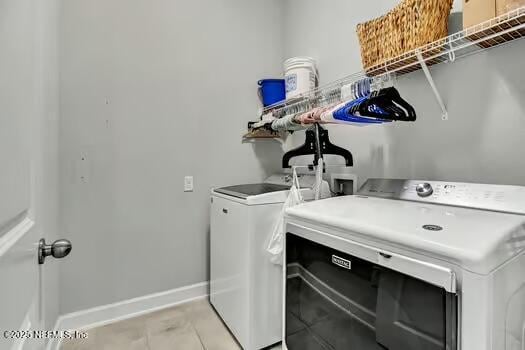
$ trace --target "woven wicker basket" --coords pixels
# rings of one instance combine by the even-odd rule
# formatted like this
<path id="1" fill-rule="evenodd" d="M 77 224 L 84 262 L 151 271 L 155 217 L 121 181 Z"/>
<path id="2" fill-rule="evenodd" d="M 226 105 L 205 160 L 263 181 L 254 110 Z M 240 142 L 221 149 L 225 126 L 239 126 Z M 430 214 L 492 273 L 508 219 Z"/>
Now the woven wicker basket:
<path id="1" fill-rule="evenodd" d="M 452 8 L 453 0 L 403 0 L 398 6 L 385 15 L 376 19 L 357 25 L 357 31 L 360 43 L 363 66 L 367 72 L 374 71 L 373 67 L 405 53 L 444 37 L 448 36 L 448 18 Z"/>

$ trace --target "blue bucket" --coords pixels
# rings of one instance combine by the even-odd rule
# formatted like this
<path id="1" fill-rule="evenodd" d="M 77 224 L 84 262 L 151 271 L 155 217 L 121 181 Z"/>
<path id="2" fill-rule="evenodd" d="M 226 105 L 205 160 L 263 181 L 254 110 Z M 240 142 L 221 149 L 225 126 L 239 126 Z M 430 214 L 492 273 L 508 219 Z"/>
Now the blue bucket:
<path id="1" fill-rule="evenodd" d="M 280 102 L 286 99 L 285 83 L 285 79 L 263 79 L 258 82 L 259 87 L 259 94 L 262 100 L 263 106 L 269 106 L 276 103 Z"/>

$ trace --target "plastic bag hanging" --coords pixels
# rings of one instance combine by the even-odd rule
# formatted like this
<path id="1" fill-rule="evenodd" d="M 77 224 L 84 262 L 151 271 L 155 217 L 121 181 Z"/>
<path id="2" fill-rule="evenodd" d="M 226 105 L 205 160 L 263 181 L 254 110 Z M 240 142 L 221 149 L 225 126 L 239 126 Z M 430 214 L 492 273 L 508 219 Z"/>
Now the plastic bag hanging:
<path id="1" fill-rule="evenodd" d="M 300 186 L 295 166 L 293 172 L 292 186 L 291 186 L 288 197 L 284 203 L 278 220 L 274 227 L 273 232 L 266 249 L 270 256 L 270 260 L 273 264 L 282 265 L 283 261 L 284 238 L 285 234 L 284 219 L 286 209 L 295 206 L 304 202 L 300 189 Z"/>
<path id="2" fill-rule="evenodd" d="M 314 187 L 313 189 L 315 194 L 315 200 L 319 200 L 320 199 L 323 180 L 324 167 L 324 163 L 323 158 L 318 159 L 318 164 L 316 168 L 316 177 Z"/>

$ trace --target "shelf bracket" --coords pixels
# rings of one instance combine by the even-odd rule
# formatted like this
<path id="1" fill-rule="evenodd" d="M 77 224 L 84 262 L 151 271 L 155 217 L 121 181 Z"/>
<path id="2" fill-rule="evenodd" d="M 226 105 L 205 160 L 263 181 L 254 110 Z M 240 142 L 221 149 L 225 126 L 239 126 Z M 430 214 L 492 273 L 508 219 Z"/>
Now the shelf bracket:
<path id="1" fill-rule="evenodd" d="M 455 62 L 456 58 L 455 51 L 453 44 L 452 38 L 450 37 L 449 36 L 448 42 L 449 50 L 448 48 L 449 54 L 448 52 L 449 58 L 449 62 L 451 63 Z"/>
<path id="2" fill-rule="evenodd" d="M 420 65 L 431 88 L 442 111 L 442 120 L 448 120 L 448 112 L 446 107 L 436 86 L 429 69 L 422 55 L 420 50 L 416 50 L 416 56 Z"/>

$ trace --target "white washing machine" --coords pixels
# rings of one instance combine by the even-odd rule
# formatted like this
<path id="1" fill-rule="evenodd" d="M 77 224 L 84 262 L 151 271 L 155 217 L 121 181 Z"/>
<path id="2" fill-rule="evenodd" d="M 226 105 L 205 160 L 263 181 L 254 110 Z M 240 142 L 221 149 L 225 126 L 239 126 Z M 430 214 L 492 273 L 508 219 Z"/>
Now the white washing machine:
<path id="1" fill-rule="evenodd" d="M 288 209 L 286 219 L 284 318 L 284 348 L 290 350 L 317 349 L 408 350 L 525 350 L 525 187 L 430 181 L 392 180 L 369 180 L 356 195 L 328 199 L 304 204 Z"/>
<path id="2" fill-rule="evenodd" d="M 246 350 L 260 349 L 281 342 L 282 278 L 282 267 L 272 264 L 266 251 L 266 247 L 282 209 L 282 205 L 287 198 L 292 179 L 291 175 L 283 174 L 271 176 L 264 183 L 232 186 L 212 190 L 211 197 L 210 269 L 210 301 L 218 313 L 242 347 Z M 299 175 L 299 181 L 305 200 L 313 199 L 312 187 L 315 182 L 315 175 Z M 330 197 L 329 185 L 324 182 L 322 188 L 322 198 Z"/>

